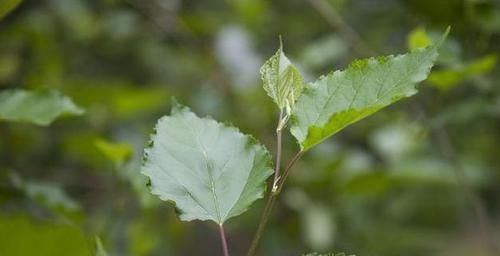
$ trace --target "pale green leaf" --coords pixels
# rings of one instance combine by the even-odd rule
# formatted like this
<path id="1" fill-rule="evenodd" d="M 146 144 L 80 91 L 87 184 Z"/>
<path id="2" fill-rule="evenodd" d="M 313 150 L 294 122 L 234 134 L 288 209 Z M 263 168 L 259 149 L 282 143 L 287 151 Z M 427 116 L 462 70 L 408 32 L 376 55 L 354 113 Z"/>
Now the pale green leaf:
<path id="1" fill-rule="evenodd" d="M 431 47 L 418 49 L 410 53 L 403 55 L 373 58 L 355 61 L 344 71 L 336 71 L 320 78 L 320 79 L 306 87 L 301 96 L 297 101 L 292 116 L 292 123 L 291 132 L 300 144 L 301 150 L 305 151 L 346 127 L 376 112 L 384 107 L 405 97 L 410 97 L 416 93 L 415 85 L 427 77 L 438 55 L 438 47 L 447 35 L 448 30 L 439 43 Z"/>
<path id="2" fill-rule="evenodd" d="M 187 221 L 196 219 L 201 220 L 211 220 L 221 225 L 228 219 L 245 211 L 256 200 L 263 197 L 265 189 L 265 181 L 272 173 L 270 153 L 252 138 L 239 132 L 236 128 L 225 125 L 208 118 L 199 118 L 186 107 L 175 105 L 171 114 L 160 119 L 155 128 L 156 132 L 151 138 L 152 146 L 145 150 L 145 158 L 142 173 L 150 178 L 152 193 L 164 200 L 175 202 L 181 219 Z"/>
<path id="3" fill-rule="evenodd" d="M 75 105 L 71 99 L 62 95 L 58 92 L 53 90 L 47 91 L 8 90 L 0 92 L 0 120 L 4 120 L 18 122 L 26 122 L 44 126 L 48 125 L 57 118 L 64 115 L 79 115 L 83 113 L 82 109 Z"/>
<path id="4" fill-rule="evenodd" d="M 133 153 L 133 149 L 131 145 L 126 143 L 112 143 L 100 138 L 99 138 L 94 141 L 95 145 L 100 152 L 109 159 L 118 167 L 131 157 Z"/>
<path id="5" fill-rule="evenodd" d="M 0 2 L 0 21 L 5 16 L 16 8 L 22 1 L 23 0 L 3 0 L 1 1 Z"/>
<path id="6" fill-rule="evenodd" d="M 260 70 L 261 76 L 263 83 L 263 87 L 267 93 L 274 101 L 281 110 L 287 107 L 291 108 L 295 102 L 295 101 L 300 95 L 304 86 L 304 81 L 299 71 L 290 61 L 283 52 L 282 46 L 281 45 L 277 52 L 269 59 L 264 63 Z"/>

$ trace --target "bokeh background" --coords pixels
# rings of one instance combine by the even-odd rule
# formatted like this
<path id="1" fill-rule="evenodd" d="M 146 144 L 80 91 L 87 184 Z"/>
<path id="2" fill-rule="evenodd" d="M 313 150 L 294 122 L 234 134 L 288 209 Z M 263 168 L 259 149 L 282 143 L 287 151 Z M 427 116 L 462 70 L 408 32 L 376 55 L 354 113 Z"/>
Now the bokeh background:
<path id="1" fill-rule="evenodd" d="M 431 77 L 419 86 L 420 92 L 350 127 L 306 154 L 294 170 L 277 204 L 261 242 L 260 255 L 300 255 L 305 252 L 344 252 L 364 256 L 422 256 L 500 255 L 500 71 L 496 61 L 500 50 L 500 2 L 495 0 L 299 0 L 276 1 L 255 0 L 26 0 L 0 21 L 0 89 L 56 90 L 69 97 L 85 111 L 84 115 L 61 118 L 47 126 L 0 121 L 0 255 L 93 255 L 98 238 L 109 255 L 222 255 L 216 225 L 205 222 L 182 222 L 176 218 L 173 206 L 150 195 L 144 178 L 139 173 L 143 149 L 157 119 L 168 113 L 172 95 L 200 115 L 207 115 L 238 126 L 243 132 L 254 135 L 273 151 L 277 110 L 261 87 L 258 68 L 278 47 L 281 34 L 286 52 L 309 82 L 332 70 L 341 69 L 356 58 L 407 52 L 413 40 L 428 40 L 440 35 L 449 24 L 452 30 Z M 245 255 L 264 206 L 260 199 L 249 211 L 229 221 L 226 228 L 232 255 Z M 284 160 L 289 159 L 299 148 L 287 132 L 284 142 Z"/>

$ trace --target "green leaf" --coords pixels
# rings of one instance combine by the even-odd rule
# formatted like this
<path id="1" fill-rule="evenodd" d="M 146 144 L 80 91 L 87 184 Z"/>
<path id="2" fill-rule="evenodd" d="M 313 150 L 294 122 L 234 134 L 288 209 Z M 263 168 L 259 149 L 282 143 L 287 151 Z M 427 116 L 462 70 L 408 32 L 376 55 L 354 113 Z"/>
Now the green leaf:
<path id="1" fill-rule="evenodd" d="M 121 165 L 133 155 L 133 149 L 131 145 L 126 143 L 112 143 L 100 138 L 99 138 L 94 141 L 95 145 L 99 151 L 114 163 L 117 167 Z"/>
<path id="2" fill-rule="evenodd" d="M 271 166 L 271 157 L 267 150 L 254 139 L 239 132 L 236 128 L 225 125 L 208 118 L 199 118 L 187 108 L 176 104 L 173 109 L 170 116 L 166 116 L 160 119 L 155 127 L 156 133 L 151 138 L 152 146 L 145 150 L 145 158 L 142 173 L 150 178 L 151 186 L 151 192 L 163 200 L 174 201 L 178 210 L 180 219 L 186 221 L 195 220 L 211 220 L 221 225 L 228 219 L 245 211 L 256 200 L 263 197 L 265 189 L 265 181 L 273 172 Z"/>
<path id="3" fill-rule="evenodd" d="M 283 52 L 282 45 L 274 55 L 264 63 L 260 70 L 263 87 L 267 93 L 274 101 L 280 109 L 288 108 L 291 109 L 296 100 L 300 95 L 304 86 L 304 81 L 299 71 L 290 61 Z"/>
<path id="4" fill-rule="evenodd" d="M 422 48 L 430 46 L 432 44 L 432 40 L 428 35 L 423 27 L 418 27 L 413 30 L 412 30 L 408 36 L 407 40 L 408 48 L 412 51 L 413 51 L 419 48 Z"/>
<path id="5" fill-rule="evenodd" d="M 460 67 L 452 69 L 441 70 L 435 71 L 430 74 L 429 79 L 432 85 L 439 89 L 443 90 L 447 90 L 453 87 L 463 81 L 470 78 L 488 73 L 495 67 L 497 60 L 497 56 L 489 54 Z"/>
<path id="6" fill-rule="evenodd" d="M 415 84 L 426 79 L 438 55 L 438 48 L 448 33 L 448 29 L 440 42 L 433 46 L 415 51 L 404 55 L 380 57 L 354 61 L 345 71 L 336 71 L 320 78 L 315 82 L 307 86 L 295 105 L 292 116 L 291 132 L 300 144 L 301 150 L 305 151 L 346 127 L 405 97 L 410 97 L 416 93 Z"/>
<path id="7" fill-rule="evenodd" d="M 18 122 L 26 122 L 44 126 L 48 125 L 57 118 L 64 115 L 81 115 L 84 111 L 73 103 L 71 99 L 62 95 L 58 92 L 53 90 L 45 91 L 8 90 L 6 91 L 0 92 L 0 120 L 4 120 Z"/>
<path id="8" fill-rule="evenodd" d="M 5 17 L 5 16 L 16 8 L 22 1 L 23 0 L 4 0 L 0 1 L 0 20 Z"/>
<path id="9" fill-rule="evenodd" d="M 25 181 L 20 177 L 13 173 L 11 179 L 14 185 L 17 189 L 21 190 L 30 198 L 35 201 L 37 201 L 46 206 L 53 209 L 63 209 L 69 211 L 76 211 L 81 209 L 79 203 L 72 198 L 57 184 L 43 182 L 37 181 Z"/>

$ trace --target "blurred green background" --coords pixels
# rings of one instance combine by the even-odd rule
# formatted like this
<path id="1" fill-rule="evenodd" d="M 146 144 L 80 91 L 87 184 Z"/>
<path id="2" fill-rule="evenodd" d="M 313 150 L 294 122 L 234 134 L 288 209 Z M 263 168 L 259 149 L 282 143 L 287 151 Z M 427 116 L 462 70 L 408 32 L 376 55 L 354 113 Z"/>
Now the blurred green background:
<path id="1" fill-rule="evenodd" d="M 500 50 L 500 2 L 496 0 L 299 0 L 277 1 L 255 0 L 40 0 L 26 0 L 0 21 L 0 91 L 18 88 L 29 90 L 56 90 L 70 98 L 85 111 L 84 115 L 60 118 L 47 127 L 21 122 L 0 121 L 0 255 L 94 255 L 97 236 L 109 255 L 222 255 L 216 225 L 205 222 L 182 222 L 176 218 L 173 206 L 150 195 L 144 177 L 139 173 L 143 149 L 157 119 L 168 113 L 172 95 L 198 113 L 231 123 L 260 140 L 273 152 L 277 110 L 261 87 L 258 68 L 279 46 L 279 35 L 283 38 L 285 51 L 309 82 L 331 70 L 342 69 L 353 59 L 375 55 L 402 53 L 422 41 L 431 40 L 451 24 L 452 30 L 431 77 L 419 86 L 420 93 L 354 125 L 307 153 L 294 170 L 274 210 L 260 246 L 260 255 L 297 255 L 311 251 L 342 251 L 362 256 L 437 255 L 441 256 L 500 255 L 500 71 L 496 61 Z M 249 211 L 227 223 L 226 230 L 232 255 L 245 255 L 264 206 L 260 199 Z M 285 134 L 284 159 L 288 159 L 299 149 L 290 134 Z M 0 0 L 4 6 L 14 0 Z"/>

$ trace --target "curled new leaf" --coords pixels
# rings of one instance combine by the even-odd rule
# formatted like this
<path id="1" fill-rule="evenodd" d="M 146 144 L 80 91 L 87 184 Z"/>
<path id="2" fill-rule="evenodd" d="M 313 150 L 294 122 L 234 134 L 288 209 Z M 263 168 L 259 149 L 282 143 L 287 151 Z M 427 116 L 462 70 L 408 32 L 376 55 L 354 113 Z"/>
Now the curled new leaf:
<path id="1" fill-rule="evenodd" d="M 265 62 L 260 71 L 263 83 L 263 87 L 267 93 L 274 101 L 280 109 L 291 108 L 295 102 L 295 101 L 300 95 L 304 86 L 304 81 L 299 71 L 290 61 L 283 52 L 282 46 L 281 45 L 277 52 L 269 59 Z"/>
<path id="2" fill-rule="evenodd" d="M 302 152 L 307 150 L 351 124 L 356 122 L 405 97 L 410 97 L 416 93 L 415 85 L 426 79 L 438 55 L 438 49 L 448 32 L 447 31 L 440 42 L 430 47 L 418 49 L 410 53 L 402 55 L 373 58 L 355 61 L 345 71 L 336 71 L 320 78 L 320 79 L 306 87 L 301 96 L 296 102 L 292 116 L 292 123 L 291 132 L 300 144 Z"/>
<path id="3" fill-rule="evenodd" d="M 150 178 L 152 193 L 158 196 L 162 199 L 175 202 L 181 219 L 187 221 L 196 219 L 201 220 L 211 220 L 221 225 L 228 219 L 242 213 L 256 200 L 263 196 L 265 189 L 265 181 L 272 173 L 270 153 L 251 137 L 243 134 L 235 128 L 224 125 L 208 118 L 201 118 L 190 112 L 188 108 L 176 105 L 172 111 L 171 115 L 161 118 L 156 125 L 156 132 L 151 138 L 152 146 L 145 150 L 145 160 L 142 169 L 142 173 Z"/>

